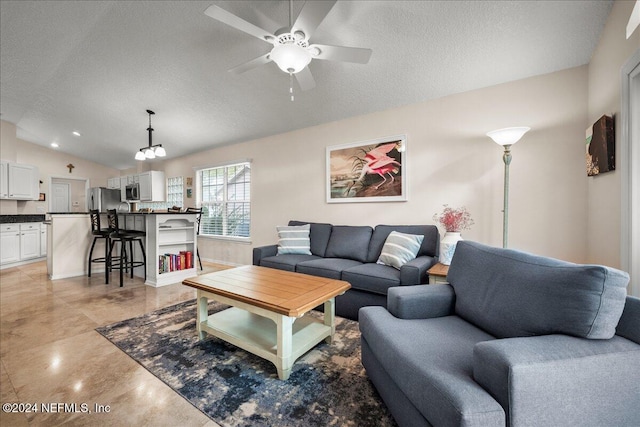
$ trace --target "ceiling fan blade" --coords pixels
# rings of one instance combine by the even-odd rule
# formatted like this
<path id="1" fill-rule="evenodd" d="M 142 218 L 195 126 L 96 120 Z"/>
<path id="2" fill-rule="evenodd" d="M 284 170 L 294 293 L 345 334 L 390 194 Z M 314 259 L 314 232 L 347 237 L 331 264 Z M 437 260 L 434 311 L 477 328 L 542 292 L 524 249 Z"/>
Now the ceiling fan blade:
<path id="1" fill-rule="evenodd" d="M 306 39 L 308 40 L 336 3 L 336 0 L 328 1 L 315 0 L 313 1 L 307 1 L 303 6 L 301 11 L 292 27 L 291 32 L 302 31 L 305 35 Z"/>
<path id="2" fill-rule="evenodd" d="M 240 74 L 244 72 L 257 67 L 268 63 L 272 61 L 270 57 L 270 53 L 261 56 L 242 64 L 235 67 L 227 71 L 236 74 Z"/>
<path id="3" fill-rule="evenodd" d="M 300 86 L 302 91 L 313 89 L 316 85 L 315 81 L 308 66 L 302 70 L 298 73 L 294 74 L 298 83 Z"/>
<path id="4" fill-rule="evenodd" d="M 215 5 L 211 5 L 203 12 L 208 16 L 219 21 L 264 41 L 271 42 L 271 40 L 275 40 L 275 36 L 268 31 L 261 28 Z"/>
<path id="5" fill-rule="evenodd" d="M 360 48 L 314 44 L 310 46 L 310 50 L 314 50 L 311 48 L 316 48 L 321 52 L 317 55 L 312 58 L 317 59 L 349 62 L 367 64 L 372 54 L 372 50 L 367 48 Z"/>

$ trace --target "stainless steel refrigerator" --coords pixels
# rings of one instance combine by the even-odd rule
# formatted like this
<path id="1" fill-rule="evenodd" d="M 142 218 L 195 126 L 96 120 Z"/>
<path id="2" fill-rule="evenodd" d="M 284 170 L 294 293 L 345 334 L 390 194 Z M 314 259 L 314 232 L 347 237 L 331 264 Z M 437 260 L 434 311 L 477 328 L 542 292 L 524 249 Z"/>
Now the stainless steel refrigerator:
<path id="1" fill-rule="evenodd" d="M 105 212 L 109 209 L 118 209 L 121 202 L 121 191 L 118 189 L 109 189 L 105 187 L 96 187 L 88 189 L 88 202 L 89 210 L 93 210 L 96 209 L 101 212 Z"/>

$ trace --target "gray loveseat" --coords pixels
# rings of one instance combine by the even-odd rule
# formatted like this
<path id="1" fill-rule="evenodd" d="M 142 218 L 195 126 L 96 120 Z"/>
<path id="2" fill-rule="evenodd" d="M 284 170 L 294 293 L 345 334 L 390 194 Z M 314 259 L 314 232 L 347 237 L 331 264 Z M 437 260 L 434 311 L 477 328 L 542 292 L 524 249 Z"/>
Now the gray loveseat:
<path id="1" fill-rule="evenodd" d="M 339 226 L 326 223 L 312 223 L 297 221 L 289 221 L 290 226 L 310 225 L 310 255 L 296 254 L 277 255 L 277 244 L 253 248 L 253 264 L 261 266 L 331 278 L 345 280 L 351 284 L 351 288 L 343 295 L 336 297 L 336 315 L 357 320 L 359 309 L 364 306 L 376 305 L 386 307 L 387 299 L 387 290 L 392 287 L 421 284 L 428 282 L 427 270 L 437 262 L 439 246 L 439 235 L 437 227 L 433 225 L 379 225 L 374 228 L 367 226 Z M 387 238 L 392 231 L 425 236 L 416 257 L 398 269 L 376 263 Z"/>
<path id="2" fill-rule="evenodd" d="M 640 420 L 640 299 L 625 295 L 629 277 L 626 273 L 607 267 L 574 264 L 512 250 L 494 248 L 467 241 L 458 243 L 448 274 L 450 284 L 393 288 L 388 293 L 388 310 L 381 307 L 366 307 L 360 310 L 362 361 L 367 373 L 400 426 L 639 426 Z"/>

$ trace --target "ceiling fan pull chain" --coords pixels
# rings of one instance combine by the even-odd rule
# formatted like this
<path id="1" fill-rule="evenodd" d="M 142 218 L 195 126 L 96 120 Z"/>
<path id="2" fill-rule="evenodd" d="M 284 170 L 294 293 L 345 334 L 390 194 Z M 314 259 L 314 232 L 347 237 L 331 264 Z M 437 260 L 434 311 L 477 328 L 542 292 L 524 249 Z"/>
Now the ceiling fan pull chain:
<path id="1" fill-rule="evenodd" d="M 290 78 L 290 86 L 289 91 L 291 98 L 292 103 L 294 101 L 293 86 L 293 73 L 290 72 L 289 74 Z"/>

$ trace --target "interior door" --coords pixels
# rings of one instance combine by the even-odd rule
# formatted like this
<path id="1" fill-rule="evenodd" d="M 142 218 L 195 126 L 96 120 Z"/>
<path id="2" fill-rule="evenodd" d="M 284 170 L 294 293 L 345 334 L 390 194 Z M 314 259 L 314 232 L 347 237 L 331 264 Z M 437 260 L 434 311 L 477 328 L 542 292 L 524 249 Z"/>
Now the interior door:
<path id="1" fill-rule="evenodd" d="M 52 183 L 51 191 L 52 195 L 52 205 L 51 212 L 71 212 L 70 199 L 70 185 L 67 183 Z"/>

